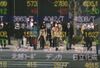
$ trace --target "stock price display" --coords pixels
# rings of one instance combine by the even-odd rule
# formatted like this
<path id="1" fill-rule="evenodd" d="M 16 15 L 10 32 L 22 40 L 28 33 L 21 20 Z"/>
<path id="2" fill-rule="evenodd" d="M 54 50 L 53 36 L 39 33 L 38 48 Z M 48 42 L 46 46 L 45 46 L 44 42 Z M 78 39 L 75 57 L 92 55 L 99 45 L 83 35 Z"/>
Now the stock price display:
<path id="1" fill-rule="evenodd" d="M 36 0 L 28 0 L 26 1 L 27 7 L 27 9 L 30 13 L 35 15 L 38 14 L 38 1 Z"/>
<path id="2" fill-rule="evenodd" d="M 15 27 L 16 31 L 14 31 L 16 35 L 21 35 L 22 30 L 17 32 L 17 29 L 23 28 L 24 29 L 26 28 L 26 24 L 23 24 L 25 23 L 29 21 L 28 18 L 32 19 L 32 22 L 34 22 L 35 15 L 36 16 L 41 16 L 41 18 L 44 17 L 44 21 L 52 22 L 57 21 L 63 21 L 68 19 L 64 17 L 67 16 L 69 10 L 71 12 L 69 13 L 74 13 L 73 9 L 74 10 L 75 6 L 72 5 L 74 1 L 78 1 L 74 3 L 78 4 L 77 5 L 77 7 L 85 7 L 85 10 L 82 9 L 84 13 L 92 14 L 93 16 L 79 16 L 75 17 L 75 20 L 79 22 L 90 22 L 92 20 L 94 22 L 95 17 L 94 15 L 97 14 L 97 15 L 100 14 L 100 10 L 98 6 L 99 6 L 99 1 L 97 0 L 82 0 L 82 2 L 80 3 L 81 0 L 0 0 L 0 19 L 4 18 L 1 16 L 6 15 L 8 15 L 8 8 L 9 9 L 12 8 L 12 10 L 9 10 L 13 19 L 9 19 L 12 20 L 14 24 L 11 25 L 14 25 L 15 23 Z M 82 54 L 80 55 L 74 55 L 73 57 L 73 53 L 69 52 L 69 53 L 66 52 L 62 53 L 64 52 L 57 53 L 59 52 L 51 53 L 46 52 L 43 50 L 44 52 L 35 52 L 35 49 L 33 52 L 33 47 L 28 48 L 28 46 L 24 47 L 21 47 L 24 48 L 28 51 L 29 50 L 30 52 L 25 52 L 24 49 L 23 50 L 23 52 L 20 52 L 21 48 L 19 48 L 17 46 L 12 50 L 16 50 L 13 52 L 7 51 L 4 52 L 0 51 L 0 68 L 22 68 L 20 67 L 25 68 L 100 68 L 100 62 L 98 62 L 98 57 L 96 53 L 93 56 L 93 53 L 89 54 L 87 54 L 87 52 L 91 52 L 89 51 L 84 51 L 86 54 L 83 54 L 83 51 Z M 10 25 L 8 32 L 6 31 L 0 31 L 0 38 L 2 41 L 2 38 L 7 38 L 7 42 L 8 41 L 8 37 L 9 31 L 12 33 L 14 32 L 12 31 L 14 27 L 11 27 Z M 99 32 L 97 31 L 93 31 L 95 32 L 85 32 L 84 34 L 87 38 L 87 36 L 91 37 L 95 39 L 99 36 Z M 28 37 L 28 38 L 33 35 L 36 35 L 31 31 L 23 31 L 23 36 Z M 61 35 L 62 37 L 66 37 L 66 32 L 62 32 Z M 18 38 L 16 46 L 17 45 L 19 45 Z M 28 45 L 29 45 L 30 42 L 28 40 Z M 19 52 L 15 52 L 15 51 L 19 50 Z M 22 23 L 22 24 L 17 24 L 21 22 Z M 7 3 L 10 3 L 11 5 L 9 6 L 9 4 Z M 15 22 L 18 22 L 16 25 Z M 12 42 L 14 42 L 15 38 Z M 75 9 L 76 11 L 77 9 L 77 8 Z M 3 50 L 2 47 L 1 50 Z M 78 14 L 78 11 L 77 12 Z M 40 21 L 41 23 L 41 20 Z M 40 26 L 40 23 L 39 24 Z M 12 61 L 9 61 L 10 60 Z M 95 62 L 92 62 L 93 61 Z"/>
<path id="3" fill-rule="evenodd" d="M 47 68 L 75 68 L 76 67 L 76 68 L 99 68 L 100 67 L 100 63 L 99 62 L 80 62 L 78 61 L 78 62 L 33 62 L 33 61 L 21 61 L 21 62 L 19 61 L 14 62 L 14 61 L 0 61 L 0 66 L 1 68 L 17 68 L 18 67 L 19 68 L 21 67 L 21 68 L 44 68 L 44 67 L 47 67 Z M 77 64 L 80 64 L 80 65 L 77 65 Z M 14 66 L 17 66 L 17 67 Z M 18 66 L 18 65 L 20 65 Z M 20 64 L 21 63 L 21 64 Z M 76 64 L 76 65 L 75 64 Z"/>
<path id="4" fill-rule="evenodd" d="M 14 12 L 14 15 L 19 16 L 27 16 L 31 15 L 29 16 L 36 15 L 38 12 L 38 8 L 37 10 L 38 6 L 38 1 L 36 0 L 13 0 L 14 4 L 13 2 L 14 7 L 13 11 L 14 10 L 13 14 Z"/>
<path id="5" fill-rule="evenodd" d="M 38 0 L 38 3 L 39 15 L 46 16 L 58 16 L 62 15 L 62 16 L 66 15 L 67 11 L 68 4 L 67 0 Z"/>
<path id="6" fill-rule="evenodd" d="M 100 14 L 100 10 L 99 5 L 100 7 L 99 3 L 100 1 L 98 0 L 84 0 L 82 4 L 83 7 L 85 7 L 85 10 L 82 12 L 88 13 L 86 14 L 96 15 Z"/>
<path id="7" fill-rule="evenodd" d="M 8 4 L 7 0 L 0 0 L 0 15 L 7 15 L 8 13 L 8 7 L 7 9 Z"/>

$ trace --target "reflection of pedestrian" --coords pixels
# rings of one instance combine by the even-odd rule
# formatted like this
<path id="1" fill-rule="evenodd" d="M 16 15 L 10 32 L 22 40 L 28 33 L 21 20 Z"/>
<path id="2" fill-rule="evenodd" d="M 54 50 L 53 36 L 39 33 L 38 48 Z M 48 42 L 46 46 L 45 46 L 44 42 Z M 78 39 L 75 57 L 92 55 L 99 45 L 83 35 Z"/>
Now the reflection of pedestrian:
<path id="1" fill-rule="evenodd" d="M 18 47 L 21 48 L 22 46 L 21 47 L 22 43 L 22 39 L 17 39 L 18 41 Z"/>
<path id="2" fill-rule="evenodd" d="M 67 26 L 67 30 L 68 38 L 68 42 L 67 49 L 71 49 L 73 36 L 74 32 L 73 31 L 73 27 L 72 23 L 68 23 Z"/>
<path id="3" fill-rule="evenodd" d="M 57 23 L 56 23 L 52 29 L 51 31 L 53 42 L 53 47 L 58 47 L 59 45 L 59 41 L 61 37 L 61 32 Z"/>
<path id="4" fill-rule="evenodd" d="M 52 44 L 51 33 L 51 23 L 49 22 L 47 23 L 46 23 L 47 35 L 46 40 L 49 41 L 50 44 L 49 44 L 51 48 Z"/>
<path id="5" fill-rule="evenodd" d="M 44 49 L 46 39 L 47 33 L 45 28 L 44 27 L 43 25 L 42 28 L 40 30 L 38 39 L 40 42 L 40 48 Z"/>
<path id="6" fill-rule="evenodd" d="M 53 40 L 53 47 L 58 47 L 59 45 L 59 37 L 54 37 Z"/>
<path id="7" fill-rule="evenodd" d="M 34 37 L 38 38 L 39 34 L 39 29 L 37 25 L 38 24 L 34 24 L 32 28 L 32 32 Z"/>
<path id="8" fill-rule="evenodd" d="M 13 24 L 11 23 L 5 23 L 7 24 L 3 27 L 6 29 L 8 38 L 8 44 L 11 45 L 11 37 L 9 36 L 13 36 L 13 33 L 12 33 L 14 29 L 13 28 Z"/>
<path id="9" fill-rule="evenodd" d="M 84 34 L 84 40 L 86 43 L 87 50 L 89 50 L 92 46 L 92 41 L 93 41 L 92 37 L 89 36 L 89 34 L 90 30 L 86 29 L 85 28 L 84 32 L 83 36 Z"/>
<path id="10" fill-rule="evenodd" d="M 29 39 L 29 43 L 31 47 L 32 45 L 32 37 L 30 35 Z"/>
<path id="11" fill-rule="evenodd" d="M 40 48 L 44 49 L 45 44 L 45 40 L 43 35 L 41 35 L 39 39 L 40 43 Z"/>
<path id="12" fill-rule="evenodd" d="M 15 34 L 16 39 L 17 37 L 18 43 L 18 45 L 20 49 L 22 44 L 23 38 L 23 29 L 21 28 L 19 29 L 14 30 L 16 31 Z"/>
<path id="13" fill-rule="evenodd" d="M 51 29 L 47 29 L 47 35 L 46 40 L 49 41 L 50 45 L 51 46 L 52 46 L 52 42 L 50 41 L 52 41 L 51 36 Z"/>
<path id="14" fill-rule="evenodd" d="M 32 41 L 32 45 L 33 45 L 35 51 L 37 48 L 37 38 L 33 37 Z"/>
<path id="15" fill-rule="evenodd" d="M 27 40 L 25 36 L 23 36 L 23 46 L 24 48 L 27 44 Z"/>
<path id="16" fill-rule="evenodd" d="M 0 39 L 0 44 L 2 47 L 3 48 L 7 47 L 6 46 L 6 39 Z"/>
<path id="17" fill-rule="evenodd" d="M 8 38 L 7 34 L 8 34 L 6 30 L 7 30 L 6 25 L 5 23 L 1 22 L 0 25 L 0 46 L 1 44 L 2 48 L 5 48 L 7 44 L 6 42 Z"/>

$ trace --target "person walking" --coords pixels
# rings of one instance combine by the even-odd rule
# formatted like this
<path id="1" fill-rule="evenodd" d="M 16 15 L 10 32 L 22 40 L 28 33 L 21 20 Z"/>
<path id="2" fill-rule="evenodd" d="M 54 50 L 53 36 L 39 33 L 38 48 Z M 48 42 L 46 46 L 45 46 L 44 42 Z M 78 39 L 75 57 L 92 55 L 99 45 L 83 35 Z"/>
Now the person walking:
<path id="1" fill-rule="evenodd" d="M 72 22 L 71 22 L 67 24 L 67 30 L 68 38 L 68 42 L 67 47 L 66 45 L 67 50 L 71 49 L 73 43 L 72 42 L 73 36 L 74 34 Z"/>

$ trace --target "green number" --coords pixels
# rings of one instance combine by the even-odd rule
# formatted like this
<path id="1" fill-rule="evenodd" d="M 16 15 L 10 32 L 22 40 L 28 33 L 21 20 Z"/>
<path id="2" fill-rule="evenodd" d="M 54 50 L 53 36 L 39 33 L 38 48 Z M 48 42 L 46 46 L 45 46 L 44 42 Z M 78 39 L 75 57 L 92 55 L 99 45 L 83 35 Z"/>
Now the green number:
<path id="1" fill-rule="evenodd" d="M 38 2 L 36 0 L 34 3 L 34 7 L 38 7 Z"/>
<path id="2" fill-rule="evenodd" d="M 31 2 L 29 1 L 27 1 L 27 7 L 30 7 L 31 6 Z"/>
<path id="3" fill-rule="evenodd" d="M 7 13 L 7 8 L 4 8 L 3 14 L 6 15 Z"/>
<path id="4" fill-rule="evenodd" d="M 8 1 L 0 1 L 0 6 L 2 7 L 6 7 L 8 3 L 6 2 Z"/>
<path id="5" fill-rule="evenodd" d="M 0 10 L 0 14 L 3 14 L 3 10 L 1 8 Z"/>
<path id="6" fill-rule="evenodd" d="M 58 5 L 58 1 L 55 1 L 54 4 L 55 7 L 59 6 Z"/>

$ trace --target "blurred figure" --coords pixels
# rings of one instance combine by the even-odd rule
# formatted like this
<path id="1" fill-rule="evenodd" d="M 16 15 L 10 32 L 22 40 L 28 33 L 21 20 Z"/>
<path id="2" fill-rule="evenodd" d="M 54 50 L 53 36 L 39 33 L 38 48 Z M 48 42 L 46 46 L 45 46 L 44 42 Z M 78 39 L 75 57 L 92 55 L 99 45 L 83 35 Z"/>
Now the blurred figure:
<path id="1" fill-rule="evenodd" d="M 29 43 L 31 47 L 33 46 L 32 43 L 32 39 L 33 39 L 31 35 L 29 38 Z"/>
<path id="2" fill-rule="evenodd" d="M 70 22 L 67 24 L 67 28 L 68 40 L 68 44 L 66 48 L 67 48 L 67 50 L 71 49 L 73 36 L 74 35 L 73 26 L 72 22 Z"/>
<path id="3" fill-rule="evenodd" d="M 84 32 L 83 36 L 84 34 L 84 40 L 86 44 L 85 44 L 87 48 L 87 50 L 91 50 L 90 49 L 92 46 L 92 42 L 93 40 L 91 36 L 89 36 L 89 32 L 91 32 L 91 30 L 89 29 L 85 29 Z"/>
<path id="4" fill-rule="evenodd" d="M 28 17 L 27 20 L 27 29 L 32 29 L 33 24 L 34 25 L 33 21 L 34 21 L 33 17 Z"/>
<path id="5" fill-rule="evenodd" d="M 24 35 L 23 37 L 23 47 L 26 47 L 27 43 L 27 39 Z"/>
<path id="6" fill-rule="evenodd" d="M 56 47 L 56 50 L 58 50 L 59 43 L 61 35 L 60 29 L 57 23 L 55 23 L 55 24 L 52 28 L 51 32 L 53 41 L 53 47 Z"/>
<path id="7" fill-rule="evenodd" d="M 39 28 L 36 22 L 34 22 L 34 25 L 32 27 L 32 32 L 33 36 L 37 38 L 38 40 L 39 32 Z"/>
<path id="8" fill-rule="evenodd" d="M 15 37 L 18 41 L 17 40 L 18 44 L 18 46 L 20 49 L 23 41 L 23 34 L 24 32 L 22 28 L 17 28 L 19 29 L 15 29 Z"/>
<path id="9" fill-rule="evenodd" d="M 8 39 L 6 28 L 6 24 L 3 23 L 5 22 L 1 22 L 0 25 L 0 44 L 2 48 L 6 48 L 7 42 L 6 44 L 6 40 Z"/>
<path id="10" fill-rule="evenodd" d="M 51 25 L 53 25 L 49 22 L 47 23 L 46 24 L 46 29 L 47 33 L 46 42 L 47 40 L 50 45 L 50 47 L 52 47 L 52 43 L 51 34 Z"/>
<path id="11" fill-rule="evenodd" d="M 1 30 L 4 26 L 4 23 L 2 21 L 0 24 L 0 28 Z"/>
<path id="12" fill-rule="evenodd" d="M 83 34 L 85 29 L 86 29 L 86 24 L 82 24 L 81 31 L 82 35 Z"/>
<path id="13" fill-rule="evenodd" d="M 39 38 L 40 44 L 40 48 L 43 49 L 44 49 L 45 44 L 45 40 L 43 35 L 42 34 Z"/>
<path id="14" fill-rule="evenodd" d="M 38 38 L 34 37 L 32 39 L 32 45 L 35 51 L 37 48 L 37 39 Z"/>
<path id="15" fill-rule="evenodd" d="M 91 29 L 94 29 L 94 23 L 89 24 L 91 25 Z"/>
<path id="16" fill-rule="evenodd" d="M 43 49 L 44 49 L 44 48 L 46 41 L 46 37 L 47 35 L 46 30 L 44 25 L 41 26 L 43 27 L 41 27 L 38 39 L 40 42 L 40 48 Z"/>

